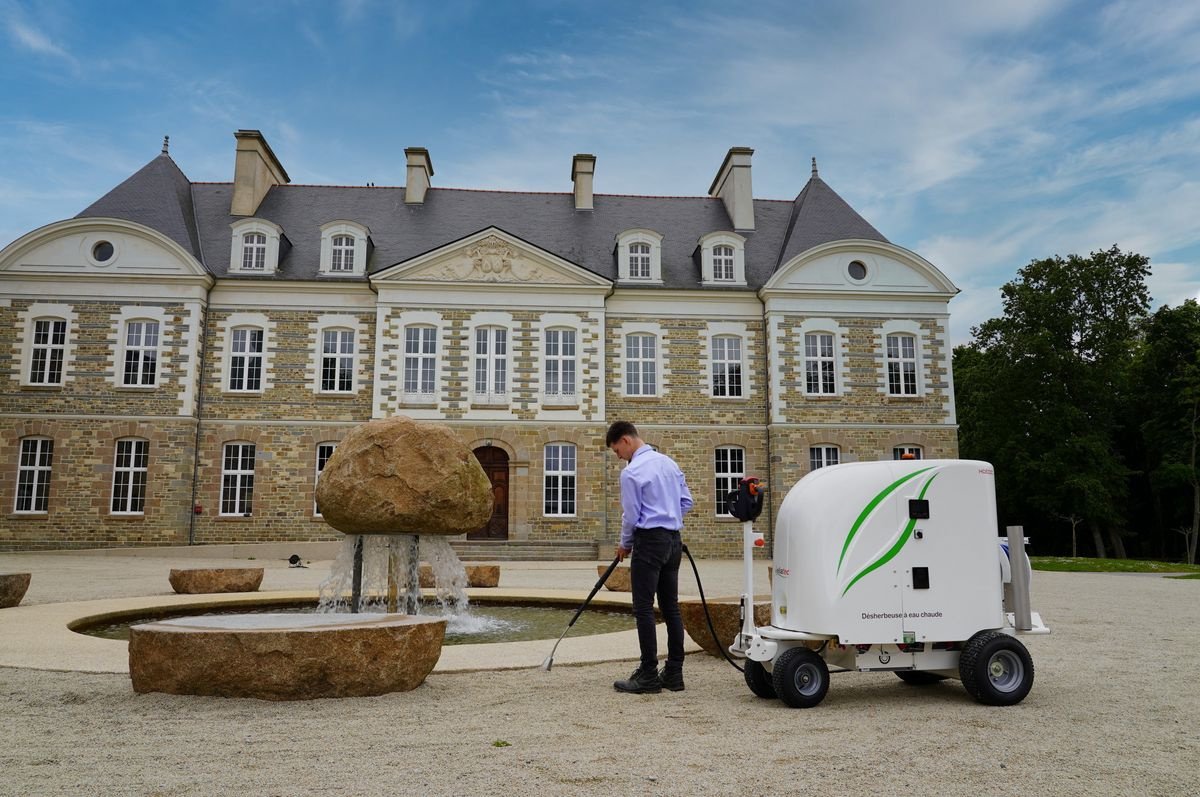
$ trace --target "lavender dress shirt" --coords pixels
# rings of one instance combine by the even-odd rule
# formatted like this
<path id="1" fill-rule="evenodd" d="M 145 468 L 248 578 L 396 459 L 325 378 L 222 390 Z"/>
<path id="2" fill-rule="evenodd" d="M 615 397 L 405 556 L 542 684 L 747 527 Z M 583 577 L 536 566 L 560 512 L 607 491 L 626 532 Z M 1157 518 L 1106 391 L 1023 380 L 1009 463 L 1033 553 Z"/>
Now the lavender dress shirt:
<path id="1" fill-rule="evenodd" d="M 632 550 L 634 529 L 660 527 L 675 530 L 682 530 L 683 516 L 693 507 L 693 500 L 682 472 L 673 459 L 652 449 L 649 445 L 643 445 L 635 451 L 620 476 L 622 515 L 620 547 L 626 550 Z"/>

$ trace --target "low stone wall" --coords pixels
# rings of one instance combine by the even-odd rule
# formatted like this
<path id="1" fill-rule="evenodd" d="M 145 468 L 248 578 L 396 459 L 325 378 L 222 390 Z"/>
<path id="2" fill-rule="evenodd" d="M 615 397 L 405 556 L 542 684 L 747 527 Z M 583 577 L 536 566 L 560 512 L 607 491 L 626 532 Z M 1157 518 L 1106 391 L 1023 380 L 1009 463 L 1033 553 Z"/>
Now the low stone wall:
<path id="1" fill-rule="evenodd" d="M 257 591 L 263 579 L 264 568 L 223 568 L 197 569 L 171 569 L 169 576 L 169 582 L 176 593 L 187 594 L 196 594 Z"/>

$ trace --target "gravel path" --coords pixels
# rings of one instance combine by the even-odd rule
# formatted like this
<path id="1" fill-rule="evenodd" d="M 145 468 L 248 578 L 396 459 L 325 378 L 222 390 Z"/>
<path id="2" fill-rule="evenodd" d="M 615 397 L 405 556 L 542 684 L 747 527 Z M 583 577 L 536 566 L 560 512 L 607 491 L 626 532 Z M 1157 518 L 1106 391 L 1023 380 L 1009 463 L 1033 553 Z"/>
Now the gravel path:
<path id="1" fill-rule="evenodd" d="M 0 669 L 0 709 L 5 735 L 0 750 L 0 795 L 664 795 L 769 794 L 813 790 L 822 794 L 1025 795 L 1183 795 L 1200 793 L 1200 694 L 1192 658 L 1200 646 L 1200 582 L 1132 575 L 1036 573 L 1032 601 L 1055 633 L 1026 640 L 1038 671 L 1033 691 L 1021 705 L 994 709 L 973 703 L 955 680 L 928 687 L 907 687 L 890 674 L 837 674 L 825 702 L 812 710 L 793 710 L 752 696 L 737 673 L 722 661 L 699 654 L 688 657 L 686 692 L 639 696 L 615 694 L 610 682 L 632 667 L 600 665 L 498 673 L 435 675 L 413 692 L 371 698 L 288 703 L 134 694 L 124 676 Z M 538 565 L 518 579 L 587 585 L 587 570 L 571 565 L 567 576 Z M 735 578 L 716 567 L 718 584 Z"/>

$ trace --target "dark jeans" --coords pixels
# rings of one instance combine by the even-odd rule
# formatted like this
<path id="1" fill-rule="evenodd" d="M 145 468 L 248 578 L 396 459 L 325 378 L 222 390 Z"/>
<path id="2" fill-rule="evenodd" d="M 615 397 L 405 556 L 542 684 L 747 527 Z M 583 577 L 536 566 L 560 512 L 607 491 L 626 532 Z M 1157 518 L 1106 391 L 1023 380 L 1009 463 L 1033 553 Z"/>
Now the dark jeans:
<path id="1" fill-rule="evenodd" d="M 659 608 L 668 630 L 668 649 L 667 668 L 681 670 L 684 658 L 684 630 L 678 603 L 678 572 L 681 560 L 682 546 L 680 533 L 664 529 L 639 529 L 634 532 L 633 550 L 631 556 L 631 580 L 633 611 L 638 631 L 642 669 L 657 668 L 657 639 L 653 606 L 657 594 Z"/>

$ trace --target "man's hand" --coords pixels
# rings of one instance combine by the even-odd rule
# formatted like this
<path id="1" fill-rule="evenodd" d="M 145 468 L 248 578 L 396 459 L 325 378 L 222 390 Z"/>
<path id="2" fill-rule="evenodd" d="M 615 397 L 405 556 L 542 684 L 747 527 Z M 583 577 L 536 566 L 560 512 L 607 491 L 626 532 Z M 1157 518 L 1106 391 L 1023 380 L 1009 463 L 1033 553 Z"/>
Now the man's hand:
<path id="1" fill-rule="evenodd" d="M 618 544 L 615 549 L 615 557 L 619 562 L 624 560 L 626 556 L 628 556 L 631 551 L 623 548 Z"/>

